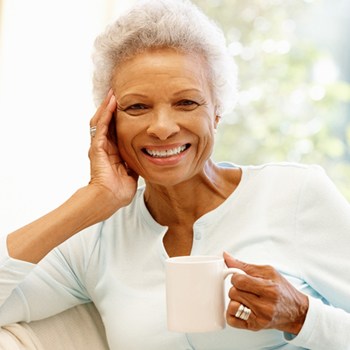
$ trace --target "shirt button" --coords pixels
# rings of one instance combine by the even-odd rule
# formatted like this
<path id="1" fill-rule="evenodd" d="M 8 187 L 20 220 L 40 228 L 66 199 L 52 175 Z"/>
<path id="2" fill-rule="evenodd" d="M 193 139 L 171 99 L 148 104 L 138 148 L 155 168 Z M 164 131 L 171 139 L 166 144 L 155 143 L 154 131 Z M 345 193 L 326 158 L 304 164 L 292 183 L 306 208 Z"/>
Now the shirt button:
<path id="1" fill-rule="evenodd" d="M 201 233 L 200 232 L 196 232 L 194 236 L 195 240 L 200 240 L 201 238 Z"/>

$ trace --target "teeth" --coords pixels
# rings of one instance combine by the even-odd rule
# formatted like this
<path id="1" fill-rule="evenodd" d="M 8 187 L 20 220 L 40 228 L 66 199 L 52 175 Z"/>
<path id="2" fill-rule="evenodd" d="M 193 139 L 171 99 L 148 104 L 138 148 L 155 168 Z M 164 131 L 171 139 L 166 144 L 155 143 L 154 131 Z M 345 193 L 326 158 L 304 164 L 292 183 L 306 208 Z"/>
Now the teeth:
<path id="1" fill-rule="evenodd" d="M 185 150 L 186 148 L 186 146 L 184 145 L 177 148 L 165 150 L 153 150 L 145 149 L 146 152 L 153 157 L 163 158 L 168 157 L 179 154 Z"/>

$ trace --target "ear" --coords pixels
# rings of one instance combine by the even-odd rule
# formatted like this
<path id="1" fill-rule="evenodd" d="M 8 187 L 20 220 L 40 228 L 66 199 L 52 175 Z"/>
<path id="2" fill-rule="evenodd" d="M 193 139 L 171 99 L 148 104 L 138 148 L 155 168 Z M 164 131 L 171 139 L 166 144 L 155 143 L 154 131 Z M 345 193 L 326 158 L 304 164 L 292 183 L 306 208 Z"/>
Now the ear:
<path id="1" fill-rule="evenodd" d="M 219 123 L 221 118 L 221 117 L 217 115 L 215 116 L 214 125 L 214 129 L 217 129 Z"/>

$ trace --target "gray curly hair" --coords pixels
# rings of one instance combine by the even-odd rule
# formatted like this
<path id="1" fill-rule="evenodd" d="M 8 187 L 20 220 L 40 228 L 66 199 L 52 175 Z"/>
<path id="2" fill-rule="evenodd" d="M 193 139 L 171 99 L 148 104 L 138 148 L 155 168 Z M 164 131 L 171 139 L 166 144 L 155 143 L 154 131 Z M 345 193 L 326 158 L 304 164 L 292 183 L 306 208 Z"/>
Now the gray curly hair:
<path id="1" fill-rule="evenodd" d="M 201 55 L 205 60 L 209 68 L 208 74 L 218 115 L 221 115 L 231 110 L 234 106 L 237 94 L 236 89 L 237 81 L 236 66 L 232 58 L 228 53 L 224 35 L 219 27 L 188 0 L 146 0 L 140 2 L 115 22 L 107 27 L 105 31 L 95 39 L 93 58 L 94 67 L 93 82 L 93 94 L 96 105 L 100 104 L 110 89 L 113 77 L 113 73 L 117 70 L 120 63 L 137 54 L 152 48 L 170 47 L 185 53 L 196 53 Z"/>

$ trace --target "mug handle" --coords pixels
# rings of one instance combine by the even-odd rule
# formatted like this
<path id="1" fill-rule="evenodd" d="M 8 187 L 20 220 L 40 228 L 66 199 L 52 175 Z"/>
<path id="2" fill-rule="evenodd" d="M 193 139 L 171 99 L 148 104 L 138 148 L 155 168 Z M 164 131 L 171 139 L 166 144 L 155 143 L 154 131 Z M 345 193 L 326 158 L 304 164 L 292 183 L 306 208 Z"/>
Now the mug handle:
<path id="1" fill-rule="evenodd" d="M 225 280 L 227 276 L 233 274 L 237 273 L 239 274 L 243 274 L 247 275 L 246 274 L 243 270 L 236 268 L 225 268 L 223 272 L 223 277 Z"/>

